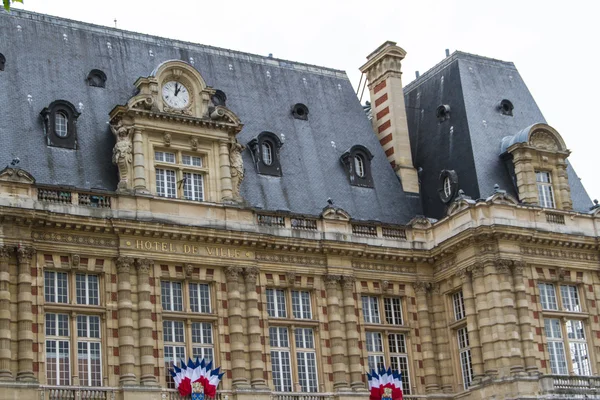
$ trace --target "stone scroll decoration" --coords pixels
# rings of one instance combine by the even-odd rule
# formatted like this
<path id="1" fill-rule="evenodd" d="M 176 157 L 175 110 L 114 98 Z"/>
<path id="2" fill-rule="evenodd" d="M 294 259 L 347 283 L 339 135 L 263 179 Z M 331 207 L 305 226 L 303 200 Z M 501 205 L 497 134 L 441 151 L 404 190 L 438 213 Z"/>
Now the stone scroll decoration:
<path id="1" fill-rule="evenodd" d="M 241 185 L 244 178 L 244 167 L 243 163 L 242 154 L 246 147 L 239 143 L 236 139 L 232 139 L 230 145 L 230 150 L 229 154 L 230 162 L 230 166 L 232 185 L 232 196 L 234 201 L 239 202 L 243 201 L 240 192 Z"/>

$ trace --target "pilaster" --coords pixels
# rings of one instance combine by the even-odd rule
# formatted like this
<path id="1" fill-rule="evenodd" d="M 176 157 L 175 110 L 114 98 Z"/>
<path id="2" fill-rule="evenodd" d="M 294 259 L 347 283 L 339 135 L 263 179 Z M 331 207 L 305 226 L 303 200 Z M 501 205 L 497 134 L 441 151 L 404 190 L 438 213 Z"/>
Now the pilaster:
<path id="1" fill-rule="evenodd" d="M 514 261 L 501 259 L 496 261 L 496 269 L 499 275 L 502 302 L 503 314 L 505 320 L 504 329 L 506 345 L 508 351 L 507 355 L 510 357 L 510 375 L 519 374 L 524 372 L 523 358 L 522 358 L 520 333 L 518 325 L 518 318 L 513 291 L 514 285 L 511 269 Z"/>
<path id="2" fill-rule="evenodd" d="M 154 264 L 153 260 L 145 258 L 137 258 L 136 263 L 138 278 L 137 282 L 138 298 L 138 311 L 139 343 L 141 358 L 141 372 L 140 383 L 144 386 L 158 386 L 158 380 L 154 373 L 155 364 L 155 360 L 153 352 L 156 342 L 151 335 L 154 328 L 154 323 L 152 320 L 152 306 L 150 298 L 151 294 L 151 290 L 149 282 L 149 274 Z"/>
<path id="3" fill-rule="evenodd" d="M 35 254 L 35 249 L 28 246 L 19 246 L 17 249 L 18 273 L 17 286 L 18 296 L 17 314 L 18 328 L 17 334 L 18 346 L 18 365 L 17 380 L 22 381 L 35 381 L 36 379 L 33 370 L 33 353 L 32 349 L 33 339 L 32 324 L 33 320 L 32 309 L 32 298 L 31 287 L 32 283 L 31 266 L 31 261 Z"/>
<path id="4" fill-rule="evenodd" d="M 509 350 L 506 341 L 505 319 L 504 310 L 502 306 L 503 296 L 500 285 L 504 285 L 504 277 L 499 275 L 495 262 L 488 262 L 484 264 L 484 277 L 490 316 L 490 322 L 493 341 L 493 356 L 496 360 L 497 373 L 499 377 L 508 375 L 510 364 Z"/>
<path id="5" fill-rule="evenodd" d="M 134 370 L 135 363 L 133 326 L 130 273 L 131 268 L 134 266 L 134 259 L 130 257 L 117 257 L 115 261 L 118 274 L 118 329 L 120 384 L 124 386 L 137 384 L 137 379 Z"/>
<path id="6" fill-rule="evenodd" d="M 245 374 L 246 366 L 244 352 L 243 321 L 241 305 L 241 297 L 239 287 L 240 275 L 242 272 L 242 268 L 234 266 L 225 268 L 227 283 L 228 313 L 231 352 L 232 370 L 232 384 L 235 389 L 250 389 L 250 385 Z"/>
<path id="7" fill-rule="evenodd" d="M 485 284 L 484 273 L 484 267 L 482 263 L 477 263 L 470 268 L 473 282 L 473 288 L 476 312 L 478 316 L 478 321 L 483 363 L 484 374 L 490 377 L 494 377 L 498 374 L 493 344 L 494 340 L 492 334 L 492 329 L 493 319 L 490 314 L 489 303 Z"/>
<path id="8" fill-rule="evenodd" d="M 435 356 L 437 352 L 434 345 L 431 325 L 430 306 L 428 298 L 428 293 L 431 287 L 431 283 L 418 281 L 413 284 L 413 289 L 416 296 L 417 305 L 418 323 L 421 341 L 425 384 L 425 389 L 427 393 L 435 393 L 440 391 L 440 386 L 438 380 L 438 374 Z"/>
<path id="9" fill-rule="evenodd" d="M 462 280 L 462 289 L 466 315 L 467 321 L 467 328 L 471 350 L 473 374 L 474 375 L 473 380 L 475 384 L 479 383 L 484 375 L 482 351 L 477 318 L 477 314 L 471 271 L 470 271 L 464 269 L 457 272 L 457 276 Z"/>
<path id="10" fill-rule="evenodd" d="M 347 381 L 347 371 L 348 361 L 346 355 L 346 347 L 344 341 L 343 329 L 344 329 L 340 313 L 340 305 L 338 292 L 341 279 L 341 275 L 326 275 L 325 282 L 327 293 L 327 311 L 329 323 L 329 329 L 331 346 L 333 377 L 333 386 L 335 390 L 349 389 L 349 385 Z"/>
<path id="11" fill-rule="evenodd" d="M 1 246 L 0 249 L 0 380 L 13 380 L 13 377 L 10 366 L 12 356 L 11 347 L 11 333 L 10 324 L 11 320 L 10 303 L 11 296 L 9 287 L 10 281 L 10 277 L 9 262 L 13 252 L 13 249 L 7 246 Z"/>
<path id="12" fill-rule="evenodd" d="M 534 342 L 531 325 L 531 321 L 529 313 L 529 304 L 527 297 L 524 274 L 524 269 L 525 263 L 521 261 L 515 261 L 512 270 L 513 285 L 515 293 L 519 332 L 520 332 L 521 345 L 525 366 L 525 372 L 531 375 L 538 375 L 539 372 L 534 354 Z"/>
<path id="13" fill-rule="evenodd" d="M 342 276 L 342 286 L 344 311 L 346 330 L 346 344 L 350 373 L 350 384 L 352 389 L 358 391 L 365 390 L 365 386 L 362 380 L 362 368 L 360 364 L 361 358 L 359 344 L 359 333 L 356 326 L 358 326 L 356 312 L 357 307 L 354 296 L 355 288 L 355 278 L 352 276 Z"/>
<path id="14" fill-rule="evenodd" d="M 220 165 L 221 187 L 221 201 L 231 201 L 233 198 L 233 194 L 231 174 L 230 163 L 229 147 L 227 142 L 221 141 L 219 144 L 219 159 Z"/>
<path id="15" fill-rule="evenodd" d="M 451 393 L 454 389 L 454 373 L 451 359 L 450 346 L 447 327 L 449 326 L 445 309 L 444 299 L 441 293 L 439 284 L 432 284 L 430 287 L 430 302 L 433 312 L 433 323 L 434 335 L 436 342 L 437 363 L 439 367 L 438 373 L 440 377 L 441 391 L 444 393 Z"/>
<path id="16" fill-rule="evenodd" d="M 146 185 L 145 164 L 145 158 L 143 152 L 143 144 L 142 131 L 138 128 L 134 128 L 133 139 L 133 172 L 134 176 L 133 178 L 134 190 L 139 193 L 149 193 Z"/>
<path id="17" fill-rule="evenodd" d="M 264 379 L 265 364 L 263 361 L 263 346 L 261 342 L 260 312 L 258 308 L 257 279 L 258 281 L 259 269 L 256 267 L 249 267 L 244 269 L 244 275 L 246 287 L 246 315 L 248 328 L 250 361 L 250 370 L 251 384 L 253 388 L 264 390 L 269 388 Z"/>

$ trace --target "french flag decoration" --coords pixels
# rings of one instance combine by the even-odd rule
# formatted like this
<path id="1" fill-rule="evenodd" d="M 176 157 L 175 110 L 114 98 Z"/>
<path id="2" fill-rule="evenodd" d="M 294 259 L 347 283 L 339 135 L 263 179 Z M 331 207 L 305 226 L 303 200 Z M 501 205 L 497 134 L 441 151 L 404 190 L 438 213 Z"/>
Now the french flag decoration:
<path id="1" fill-rule="evenodd" d="M 403 400 L 402 383 L 401 372 L 393 372 L 390 367 L 386 370 L 381 368 L 378 374 L 375 370 L 373 370 L 367 374 L 367 378 L 369 387 L 370 395 L 369 400 Z"/>
<path id="2" fill-rule="evenodd" d="M 179 367 L 176 365 L 169 371 L 174 380 L 175 386 L 181 396 L 184 397 L 191 396 L 191 400 L 203 400 L 215 397 L 217 388 L 224 374 L 220 371 L 220 367 L 212 369 L 212 362 L 206 363 L 204 359 L 200 361 L 197 357 L 195 361 L 189 359 L 187 363 L 182 360 Z"/>

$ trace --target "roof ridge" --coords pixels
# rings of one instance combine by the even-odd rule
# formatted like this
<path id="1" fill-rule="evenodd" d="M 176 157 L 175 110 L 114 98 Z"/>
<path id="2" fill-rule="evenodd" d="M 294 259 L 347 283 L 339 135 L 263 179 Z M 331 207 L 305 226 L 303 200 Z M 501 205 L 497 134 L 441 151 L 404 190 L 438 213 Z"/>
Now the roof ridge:
<path id="1" fill-rule="evenodd" d="M 290 68 L 323 75 L 332 75 L 341 78 L 348 79 L 346 71 L 312 64 L 276 58 L 224 48 L 192 42 L 116 28 L 45 14 L 19 9 L 12 9 L 8 17 L 16 16 L 34 21 L 41 21 L 61 26 L 90 31 L 128 39 L 141 41 L 149 43 L 154 43 L 160 46 L 163 42 L 167 41 L 171 42 L 173 47 L 185 48 L 192 50 L 201 51 L 207 53 L 218 54 L 252 62 L 272 65 L 284 68 Z"/>

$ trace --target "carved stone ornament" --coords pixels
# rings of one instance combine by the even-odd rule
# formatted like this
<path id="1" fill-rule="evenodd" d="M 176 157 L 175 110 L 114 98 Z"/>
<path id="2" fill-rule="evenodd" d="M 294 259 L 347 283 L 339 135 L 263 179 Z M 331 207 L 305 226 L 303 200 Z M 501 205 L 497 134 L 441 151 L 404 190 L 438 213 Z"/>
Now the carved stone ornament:
<path id="1" fill-rule="evenodd" d="M 197 151 L 198 147 L 198 139 L 194 137 L 191 137 L 190 140 L 190 146 L 193 151 Z"/>
<path id="2" fill-rule="evenodd" d="M 559 150 L 559 146 L 556 140 L 553 135 L 548 132 L 539 130 L 532 133 L 530 137 L 530 142 L 531 146 L 544 150 L 555 151 Z"/>
<path id="3" fill-rule="evenodd" d="M 193 265 L 191 264 L 187 264 L 183 266 L 185 267 L 184 268 L 185 276 L 189 278 L 192 277 L 194 269 Z"/>
<path id="4" fill-rule="evenodd" d="M 124 191 L 128 189 L 128 185 L 130 172 L 130 166 L 132 162 L 132 128 L 123 126 L 122 122 L 120 119 L 115 125 L 111 124 L 110 127 L 116 139 L 116 143 L 113 149 L 113 164 L 117 165 L 119 172 L 119 182 L 117 187 L 117 191 Z"/>
<path id="5" fill-rule="evenodd" d="M 10 258 L 13 252 L 13 250 L 11 247 L 5 246 L 0 246 L 0 259 L 2 259 L 6 261 Z"/>
<path id="6" fill-rule="evenodd" d="M 355 287 L 355 283 L 356 281 L 355 277 L 346 275 L 342 277 L 342 288 L 347 291 L 353 291 Z"/>
<path id="7" fill-rule="evenodd" d="M 152 259 L 144 258 L 139 258 L 135 260 L 135 263 L 139 274 L 148 274 L 150 270 L 150 268 L 154 265 L 154 261 Z"/>
<path id="8" fill-rule="evenodd" d="M 157 109 L 153 98 L 151 97 L 140 97 L 135 99 L 135 100 L 131 102 L 130 107 L 136 109 L 149 110 L 156 111 Z"/>
<path id="9" fill-rule="evenodd" d="M 244 269 L 244 275 L 246 282 L 252 284 L 256 284 L 260 271 L 259 268 L 255 267 L 248 267 Z"/>
<path id="10" fill-rule="evenodd" d="M 460 278 L 463 283 L 468 281 L 470 277 L 470 271 L 466 268 L 461 269 L 457 270 L 456 275 L 456 277 Z"/>
<path id="11" fill-rule="evenodd" d="M 393 289 L 393 283 L 387 280 L 383 280 L 382 282 L 381 280 L 381 285 L 382 291 L 386 292 L 394 290 Z"/>
<path id="12" fill-rule="evenodd" d="M 337 288 L 341 280 L 341 276 L 339 275 L 327 275 L 324 277 L 324 281 L 327 288 Z"/>
<path id="13" fill-rule="evenodd" d="M 164 133 L 163 138 L 165 147 L 170 147 L 171 145 L 172 135 L 169 133 Z"/>
<path id="14" fill-rule="evenodd" d="M 244 178 L 244 167 L 243 163 L 242 154 L 246 147 L 241 144 L 235 139 L 230 142 L 230 168 L 232 183 L 232 193 L 234 200 L 238 202 L 242 201 L 242 198 L 240 194 L 240 190 L 242 182 Z"/>
<path id="15" fill-rule="evenodd" d="M 80 264 L 80 256 L 77 254 L 73 254 L 71 258 L 72 267 L 75 268 L 79 268 Z"/>
<path id="16" fill-rule="evenodd" d="M 468 268 L 471 273 L 472 277 L 475 278 L 482 277 L 484 273 L 484 268 L 483 264 L 478 262 L 469 267 Z"/>
<path id="17" fill-rule="evenodd" d="M 414 292 L 417 293 L 426 293 L 430 290 L 432 286 L 430 282 L 417 281 L 412 284 Z"/>
<path id="18" fill-rule="evenodd" d="M 510 269 L 512 265 L 512 260 L 500 259 L 495 261 L 495 266 L 498 273 L 505 274 L 510 272 Z"/>
<path id="19" fill-rule="evenodd" d="M 18 246 L 16 251 L 17 255 L 18 262 L 21 264 L 22 263 L 29 263 L 35 253 L 35 249 L 33 247 L 29 246 Z"/>
<path id="20" fill-rule="evenodd" d="M 559 281 L 569 280 L 570 278 L 570 273 L 563 268 L 558 268 L 557 271 L 557 277 Z"/>
<path id="21" fill-rule="evenodd" d="M 242 271 L 241 267 L 231 266 L 225 268 L 225 273 L 227 281 L 228 282 L 238 282 L 239 280 L 240 274 Z"/>
<path id="22" fill-rule="evenodd" d="M 117 268 L 118 273 L 128 273 L 130 272 L 130 268 L 132 267 L 134 263 L 134 259 L 131 257 L 118 257 L 115 259 L 115 263 Z"/>
<path id="23" fill-rule="evenodd" d="M 287 282 L 289 285 L 294 286 L 296 282 L 296 273 L 292 271 L 290 271 L 286 273 L 286 278 Z"/>
<path id="24" fill-rule="evenodd" d="M 0 181 L 19 182 L 17 183 L 34 184 L 35 182 L 35 178 L 25 170 L 19 168 L 15 168 L 8 166 L 1 171 L 0 172 Z"/>
<path id="25" fill-rule="evenodd" d="M 521 261 L 514 261 L 513 264 L 513 273 L 516 275 L 523 275 L 525 264 L 525 262 Z"/>

